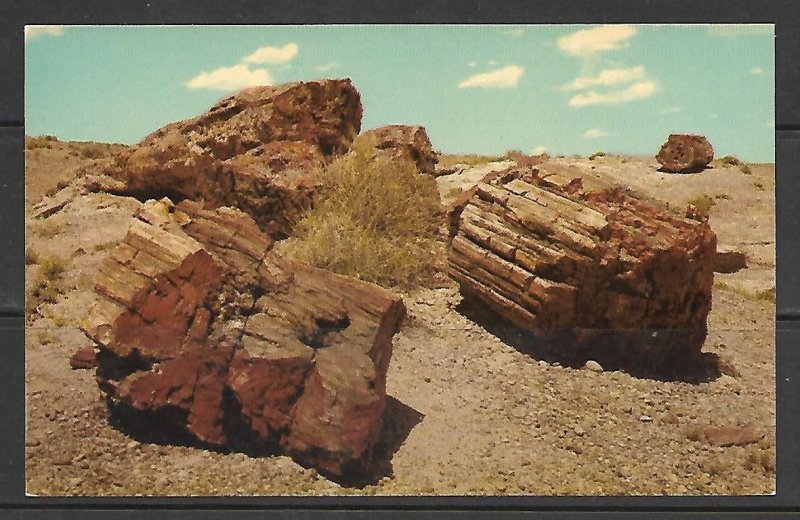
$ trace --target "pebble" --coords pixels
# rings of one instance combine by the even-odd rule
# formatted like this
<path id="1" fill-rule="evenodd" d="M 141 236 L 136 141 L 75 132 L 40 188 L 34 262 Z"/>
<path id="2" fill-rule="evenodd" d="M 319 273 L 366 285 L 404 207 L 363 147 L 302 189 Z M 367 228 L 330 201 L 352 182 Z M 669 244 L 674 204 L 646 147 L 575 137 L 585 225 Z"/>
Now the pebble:
<path id="1" fill-rule="evenodd" d="M 603 367 L 597 362 L 593 360 L 588 360 L 584 366 L 584 368 L 593 372 L 603 372 Z"/>
<path id="2" fill-rule="evenodd" d="M 643 415 L 640 417 L 640 421 L 648 423 L 653 421 L 652 417 L 651 417 L 647 415 Z"/>

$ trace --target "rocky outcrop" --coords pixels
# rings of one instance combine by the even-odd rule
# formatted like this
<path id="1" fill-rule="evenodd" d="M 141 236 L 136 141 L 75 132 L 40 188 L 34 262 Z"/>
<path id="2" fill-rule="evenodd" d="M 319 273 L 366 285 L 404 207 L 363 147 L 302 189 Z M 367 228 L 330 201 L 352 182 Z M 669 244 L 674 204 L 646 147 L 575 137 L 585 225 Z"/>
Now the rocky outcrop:
<path id="1" fill-rule="evenodd" d="M 419 172 L 434 175 L 438 156 L 433 149 L 425 128 L 421 126 L 397 125 L 389 125 L 366 131 L 361 138 L 373 140 L 378 151 L 393 158 L 401 158 L 409 160 L 415 164 Z"/>
<path id="2" fill-rule="evenodd" d="M 348 79 L 292 83 L 273 87 L 256 87 L 245 89 L 220 101 L 207 112 L 195 118 L 170 124 L 149 135 L 137 145 L 118 154 L 112 164 L 101 170 L 102 174 L 119 182 L 99 182 L 98 188 L 146 199 L 168 196 L 174 200 L 202 200 L 207 207 L 235 206 L 249 213 L 263 230 L 275 237 L 287 236 L 300 211 L 309 204 L 316 185 L 316 170 L 332 158 L 347 151 L 360 130 L 362 111 L 359 94 Z"/>
<path id="3" fill-rule="evenodd" d="M 97 345 L 97 379 L 117 415 L 141 423 L 143 414 L 151 423 L 211 446 L 245 447 L 258 451 L 279 448 L 299 461 L 333 475 L 346 476 L 367 469 L 386 403 L 385 381 L 392 349 L 392 339 L 406 312 L 400 297 L 376 286 L 281 258 L 270 251 L 272 242 L 244 212 L 230 208 L 205 209 L 200 203 L 185 200 L 176 205 L 165 199 L 146 202 L 137 213 L 124 240 L 101 265 L 96 283 L 97 301 L 83 330 Z"/>
<path id="4" fill-rule="evenodd" d="M 619 188 L 590 189 L 579 179 L 552 174 L 531 168 L 513 168 L 485 178 L 450 215 L 449 270 L 465 297 L 492 311 L 513 327 L 532 332 L 559 357 L 582 364 L 588 359 L 598 360 L 604 367 L 678 365 L 697 359 L 707 333 L 706 319 L 710 310 L 716 237 L 704 219 L 685 218 L 645 203 Z"/>
<path id="5" fill-rule="evenodd" d="M 702 171 L 714 158 L 713 148 L 707 139 L 703 135 L 680 134 L 671 134 L 661 148 L 655 159 L 661 164 L 661 171 L 673 173 L 688 173 Z"/>

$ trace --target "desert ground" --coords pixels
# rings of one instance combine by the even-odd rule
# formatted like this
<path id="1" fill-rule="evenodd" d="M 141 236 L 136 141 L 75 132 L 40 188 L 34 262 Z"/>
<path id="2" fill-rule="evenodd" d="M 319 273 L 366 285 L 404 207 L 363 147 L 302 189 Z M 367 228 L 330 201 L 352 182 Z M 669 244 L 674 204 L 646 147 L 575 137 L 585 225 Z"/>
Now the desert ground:
<path id="1" fill-rule="evenodd" d="M 139 200 L 105 193 L 82 194 L 45 218 L 33 218 L 32 207 L 42 199 L 52 199 L 80 166 L 117 148 L 96 144 L 79 143 L 43 142 L 26 149 L 26 289 L 43 282 L 44 299 L 28 302 L 26 344 L 26 492 L 35 495 L 598 495 L 771 494 L 775 489 L 775 315 L 774 164 L 726 165 L 717 162 L 702 172 L 684 175 L 660 173 L 652 156 L 554 157 L 541 166 L 609 180 L 679 208 L 698 198 L 709 201 L 710 223 L 721 245 L 747 253 L 748 267 L 732 274 L 716 274 L 708 337 L 703 349 L 713 361 L 706 370 L 676 380 L 567 366 L 539 355 L 526 344 L 469 318 L 461 307 L 457 285 L 443 276 L 438 286 L 403 294 L 409 314 L 396 338 L 387 380 L 389 400 L 376 453 L 375 473 L 358 484 L 333 481 L 283 455 L 253 457 L 243 453 L 214 451 L 186 445 L 157 444 L 131 437 L 112 423 L 92 370 L 71 370 L 68 356 L 89 342 L 78 327 L 87 313 L 98 263 L 124 235 Z M 488 172 L 509 166 L 510 162 L 492 161 L 459 167 L 437 179 L 444 202 L 476 183 Z M 731 442 L 709 442 L 708 431 L 723 427 Z"/>

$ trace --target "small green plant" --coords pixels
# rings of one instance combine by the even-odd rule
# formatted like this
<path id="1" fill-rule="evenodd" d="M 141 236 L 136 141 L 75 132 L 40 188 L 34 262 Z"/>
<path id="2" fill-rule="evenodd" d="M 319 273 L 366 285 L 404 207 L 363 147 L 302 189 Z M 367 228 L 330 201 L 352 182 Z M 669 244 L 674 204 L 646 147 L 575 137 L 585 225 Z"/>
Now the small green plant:
<path id="1" fill-rule="evenodd" d="M 444 222 L 436 182 L 432 177 L 419 174 L 412 162 L 375 155 L 371 141 L 365 139 L 355 142 L 353 152 L 332 162 L 320 175 L 322 188 L 313 208 L 306 211 L 296 226 L 294 237 L 281 244 L 286 254 L 307 263 L 339 273 L 349 275 L 384 286 L 408 288 L 425 284 L 439 267 L 443 257 L 443 244 L 438 232 Z"/>
<path id="2" fill-rule="evenodd" d="M 725 166 L 736 166 L 743 165 L 742 161 L 735 156 L 731 155 L 726 155 L 726 156 L 719 158 L 718 161 L 719 164 Z"/>
<path id="3" fill-rule="evenodd" d="M 711 208 L 716 204 L 715 200 L 709 196 L 705 194 L 703 194 L 687 201 L 688 204 L 692 206 L 705 213 L 708 213 Z"/>
<path id="4" fill-rule="evenodd" d="M 605 152 L 601 151 L 597 151 L 589 156 L 588 159 L 593 161 L 594 160 L 597 158 L 604 157 L 607 155 Z"/>
<path id="5" fill-rule="evenodd" d="M 40 264 L 40 273 L 46 280 L 51 281 L 58 279 L 65 269 L 67 263 L 63 258 L 52 256 L 42 260 Z"/>

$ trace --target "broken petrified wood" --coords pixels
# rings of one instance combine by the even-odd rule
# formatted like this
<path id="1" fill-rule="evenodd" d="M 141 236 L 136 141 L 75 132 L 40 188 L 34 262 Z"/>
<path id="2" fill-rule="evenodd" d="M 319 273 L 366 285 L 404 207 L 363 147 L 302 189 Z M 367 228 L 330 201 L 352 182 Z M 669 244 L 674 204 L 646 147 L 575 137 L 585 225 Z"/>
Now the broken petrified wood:
<path id="1" fill-rule="evenodd" d="M 449 270 L 467 300 L 478 302 L 518 329 L 534 332 L 561 358 L 580 363 L 592 358 L 609 367 L 643 364 L 650 367 L 696 360 L 707 333 L 706 318 L 710 310 L 716 237 L 705 220 L 694 220 L 654 208 L 618 188 L 591 191 L 583 188 L 581 180 L 544 175 L 534 168 L 513 168 L 482 181 L 464 203 L 451 212 L 451 237 L 449 249 Z"/>
<path id="2" fill-rule="evenodd" d="M 671 134 L 661 148 L 655 159 L 662 165 L 661 170 L 672 173 L 683 173 L 698 172 L 708 165 L 714 158 L 713 149 L 707 138 L 701 135 L 681 134 Z"/>
<path id="3" fill-rule="evenodd" d="M 125 239 L 103 263 L 96 285 L 98 299 L 83 330 L 99 347 L 97 379 L 119 417 L 146 417 L 166 430 L 179 432 L 205 444 L 261 451 L 279 448 L 300 462 L 341 477 L 366 470 L 380 428 L 386 398 L 385 381 L 392 348 L 392 339 L 406 313 L 401 297 L 370 284 L 287 260 L 270 252 L 272 243 L 246 214 L 231 208 L 204 209 L 199 203 L 184 201 L 177 205 L 164 200 L 147 202 L 138 212 Z"/>
<path id="4" fill-rule="evenodd" d="M 207 112 L 195 118 L 170 124 L 156 131 L 134 146 L 116 155 L 112 164 L 100 169 L 101 174 L 121 182 L 101 182 L 96 185 L 118 194 L 133 195 L 143 199 L 167 196 L 175 200 L 188 199 L 205 201 L 206 207 L 233 206 L 248 212 L 264 231 L 276 237 L 287 236 L 300 211 L 309 205 L 317 184 L 317 169 L 333 158 L 346 152 L 360 130 L 362 111 L 359 93 L 348 79 L 291 83 L 274 87 L 256 87 L 245 89 L 220 101 Z"/>
<path id="5" fill-rule="evenodd" d="M 434 174 L 438 156 L 433 149 L 425 128 L 421 126 L 397 125 L 389 125 L 366 131 L 362 136 L 367 139 L 374 139 L 376 150 L 393 158 L 400 158 L 407 159 L 414 163 L 420 173 Z"/>

